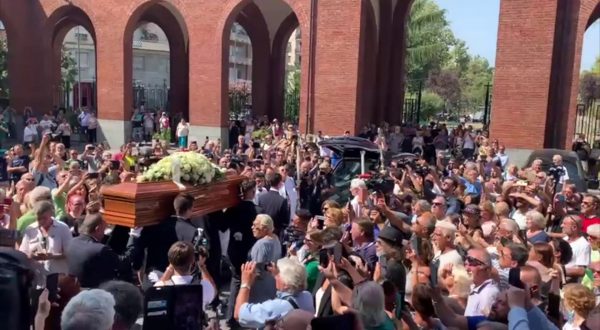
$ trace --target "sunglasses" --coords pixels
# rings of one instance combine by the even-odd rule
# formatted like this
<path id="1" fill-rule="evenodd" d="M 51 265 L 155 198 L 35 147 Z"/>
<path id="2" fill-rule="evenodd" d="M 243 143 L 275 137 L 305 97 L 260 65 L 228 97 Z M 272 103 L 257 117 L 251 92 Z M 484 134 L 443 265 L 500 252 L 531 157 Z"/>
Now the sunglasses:
<path id="1" fill-rule="evenodd" d="M 469 256 L 467 256 L 465 260 L 468 265 L 475 266 L 482 266 L 487 267 L 488 265 L 482 261 L 476 258 Z"/>

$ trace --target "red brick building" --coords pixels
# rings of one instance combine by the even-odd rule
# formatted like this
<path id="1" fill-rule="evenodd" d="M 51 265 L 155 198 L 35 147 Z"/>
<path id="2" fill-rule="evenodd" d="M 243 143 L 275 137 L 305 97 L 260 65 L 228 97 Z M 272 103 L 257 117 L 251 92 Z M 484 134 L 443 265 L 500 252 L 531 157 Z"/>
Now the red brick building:
<path id="1" fill-rule="evenodd" d="M 411 0 L 67 0 L 20 1 L 0 0 L 0 17 L 6 28 L 9 47 L 9 71 L 12 105 L 19 110 L 29 105 L 38 113 L 52 109 L 60 79 L 60 49 L 65 33 L 74 26 L 82 24 L 92 35 L 96 45 L 98 115 L 101 120 L 101 134 L 114 146 L 129 136 L 132 107 L 132 35 L 141 21 L 157 23 L 169 38 L 171 54 L 171 99 L 173 112 L 182 111 L 193 125 L 192 136 L 225 137 L 228 124 L 228 59 L 229 32 L 235 20 L 249 33 L 253 47 L 253 113 L 282 117 L 286 41 L 297 26 L 302 32 L 301 102 L 300 126 L 312 132 L 321 130 L 329 134 L 341 134 L 345 129 L 357 130 L 365 123 L 384 120 L 395 123 L 401 121 L 404 89 L 405 27 Z M 545 146 L 562 146 L 570 142 L 574 127 L 574 118 L 583 34 L 586 29 L 600 14 L 600 0 L 501 0 L 500 26 L 492 119 L 492 135 L 504 141 L 509 147 L 534 148 Z"/>

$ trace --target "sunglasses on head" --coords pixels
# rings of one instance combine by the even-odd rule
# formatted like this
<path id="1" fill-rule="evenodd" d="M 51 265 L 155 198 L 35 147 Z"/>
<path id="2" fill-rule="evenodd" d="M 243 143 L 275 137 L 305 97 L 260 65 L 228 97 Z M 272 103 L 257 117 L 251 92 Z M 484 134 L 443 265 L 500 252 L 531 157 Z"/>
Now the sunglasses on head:
<path id="1" fill-rule="evenodd" d="M 465 260 L 467 264 L 474 266 L 483 266 L 487 267 L 488 265 L 482 261 L 478 259 L 471 256 L 467 256 Z"/>

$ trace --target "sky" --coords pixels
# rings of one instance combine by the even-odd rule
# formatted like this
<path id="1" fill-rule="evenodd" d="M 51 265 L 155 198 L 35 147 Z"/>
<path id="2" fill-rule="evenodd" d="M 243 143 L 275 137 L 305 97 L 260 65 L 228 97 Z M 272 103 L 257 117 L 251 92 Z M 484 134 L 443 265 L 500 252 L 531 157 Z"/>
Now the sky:
<path id="1" fill-rule="evenodd" d="M 446 16 L 450 23 L 455 36 L 465 41 L 472 55 L 479 55 L 486 58 L 493 67 L 495 60 L 498 28 L 500 0 L 435 0 L 438 5 L 446 10 Z M 584 38 L 582 61 L 582 70 L 591 68 L 595 60 L 600 54 L 600 22 L 599 20 L 586 31 Z"/>

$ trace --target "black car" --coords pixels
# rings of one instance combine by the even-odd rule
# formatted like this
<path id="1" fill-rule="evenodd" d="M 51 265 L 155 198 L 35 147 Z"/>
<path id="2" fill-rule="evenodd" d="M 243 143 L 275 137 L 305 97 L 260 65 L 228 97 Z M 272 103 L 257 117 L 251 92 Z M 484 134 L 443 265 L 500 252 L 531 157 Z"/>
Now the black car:
<path id="1" fill-rule="evenodd" d="M 340 203 L 346 203 L 350 198 L 350 193 L 349 189 L 351 180 L 358 177 L 361 173 L 361 152 L 364 152 L 365 164 L 365 172 L 379 171 L 382 160 L 382 155 L 381 151 L 377 145 L 369 140 L 357 137 L 335 137 L 318 142 L 318 146 L 332 150 L 333 179 L 335 188 L 335 194 L 331 198 Z"/>
<path id="2" fill-rule="evenodd" d="M 579 192 L 587 192 L 588 188 L 597 189 L 597 180 L 587 177 L 584 171 L 579 158 L 576 152 L 558 149 L 540 149 L 532 152 L 527 160 L 526 167 L 530 167 L 535 159 L 542 159 L 542 170 L 547 173 L 549 169 L 553 164 L 552 159 L 554 155 L 560 155 L 563 160 L 563 164 L 567 171 L 569 179 L 576 187 Z"/>

